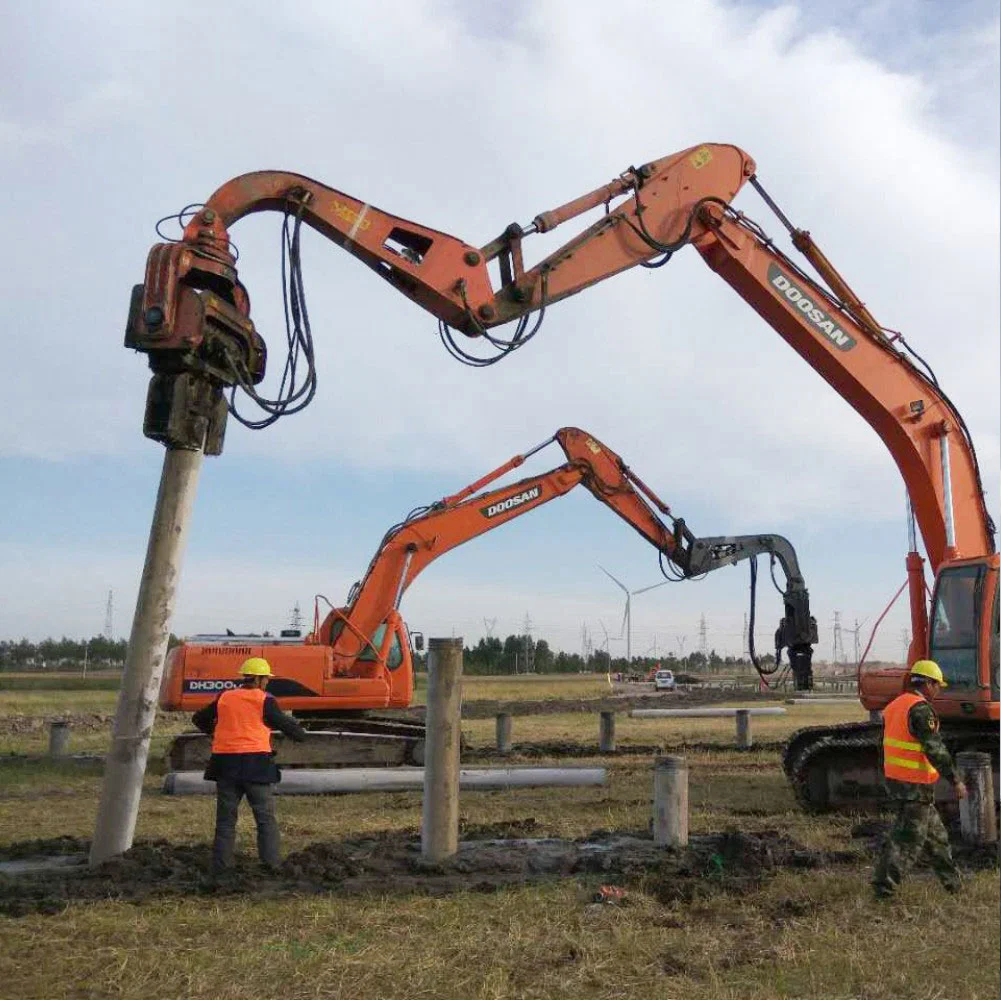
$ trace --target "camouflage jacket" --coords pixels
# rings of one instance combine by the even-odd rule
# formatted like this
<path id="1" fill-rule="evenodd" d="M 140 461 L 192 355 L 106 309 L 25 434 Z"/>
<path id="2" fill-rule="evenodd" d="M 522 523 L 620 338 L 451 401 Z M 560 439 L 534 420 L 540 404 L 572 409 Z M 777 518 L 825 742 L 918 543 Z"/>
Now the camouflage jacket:
<path id="1" fill-rule="evenodd" d="M 943 779 L 954 782 L 957 777 L 952 759 L 939 732 L 939 720 L 932 706 L 924 701 L 913 705 L 908 714 L 908 726 L 913 736 L 920 743 L 924 753 Z M 934 796 L 934 785 L 923 785 L 887 779 L 886 783 L 889 794 L 894 800 L 917 801 L 932 801 Z"/>

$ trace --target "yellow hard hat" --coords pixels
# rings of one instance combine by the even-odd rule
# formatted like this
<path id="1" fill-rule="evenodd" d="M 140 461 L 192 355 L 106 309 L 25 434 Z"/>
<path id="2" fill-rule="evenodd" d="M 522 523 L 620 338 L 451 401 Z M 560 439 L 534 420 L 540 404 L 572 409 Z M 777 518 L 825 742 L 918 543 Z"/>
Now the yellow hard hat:
<path id="1" fill-rule="evenodd" d="M 245 660 L 242 664 L 239 671 L 241 675 L 273 677 L 270 665 L 266 659 L 259 657 L 252 657 Z"/>
<path id="2" fill-rule="evenodd" d="M 912 678 L 924 678 L 935 681 L 943 687 L 948 687 L 938 663 L 925 659 L 916 661 L 911 667 L 910 674 Z"/>

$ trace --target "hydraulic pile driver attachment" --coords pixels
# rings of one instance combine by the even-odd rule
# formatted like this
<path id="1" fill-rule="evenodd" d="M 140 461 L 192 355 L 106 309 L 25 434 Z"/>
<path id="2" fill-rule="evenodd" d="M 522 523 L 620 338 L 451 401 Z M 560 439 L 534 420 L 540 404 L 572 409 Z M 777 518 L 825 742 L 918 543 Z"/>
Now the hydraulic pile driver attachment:
<path id="1" fill-rule="evenodd" d="M 749 558 L 751 567 L 751 599 L 748 635 L 750 656 L 760 673 L 774 673 L 780 665 L 782 648 L 787 649 L 789 664 L 797 690 L 812 690 L 812 651 L 818 640 L 817 620 L 810 614 L 809 596 L 794 548 L 788 540 L 778 534 L 694 538 L 681 518 L 674 522 L 675 536 L 685 541 L 672 557 L 672 562 L 681 562 L 685 577 L 697 577 L 717 569 Z M 757 555 L 768 554 L 773 568 L 775 560 L 779 562 L 786 577 L 786 588 L 782 589 L 772 576 L 773 582 L 783 597 L 784 614 L 775 633 L 775 667 L 771 670 L 764 669 L 756 656 L 753 637 L 756 601 Z"/>
<path id="2" fill-rule="evenodd" d="M 133 287 L 124 345 L 148 354 L 151 375 L 143 426 L 144 435 L 169 447 L 193 450 L 203 448 L 207 455 L 221 455 L 228 409 L 224 389 L 236 386 L 249 387 L 262 381 L 266 367 L 266 347 L 249 317 L 249 299 L 236 274 L 235 262 L 226 236 L 213 231 L 211 210 L 198 213 L 203 225 L 197 227 L 192 238 L 179 243 L 155 245 L 148 257 L 144 284 Z"/>

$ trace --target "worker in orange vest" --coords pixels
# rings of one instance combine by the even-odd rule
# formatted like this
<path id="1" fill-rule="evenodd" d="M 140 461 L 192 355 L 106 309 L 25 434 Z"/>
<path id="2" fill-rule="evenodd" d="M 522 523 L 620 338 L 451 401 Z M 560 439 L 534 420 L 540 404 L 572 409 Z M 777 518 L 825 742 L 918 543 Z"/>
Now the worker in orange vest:
<path id="1" fill-rule="evenodd" d="M 211 704 L 195 713 L 192 721 L 202 731 L 212 736 L 211 756 L 203 777 L 217 784 L 217 809 L 212 861 L 214 871 L 219 872 L 233 865 L 239 803 L 245 794 L 250 804 L 256 824 L 258 853 L 263 864 L 273 870 L 280 862 L 280 836 L 275 814 L 273 785 L 281 780 L 271 744 L 271 729 L 278 729 L 297 742 L 305 740 L 307 734 L 294 719 L 279 709 L 276 699 L 264 690 L 273 674 L 268 660 L 252 656 L 241 665 L 242 685 L 224 692 Z"/>
<path id="2" fill-rule="evenodd" d="M 897 811 L 893 825 L 883 845 L 873 876 L 872 884 L 877 899 L 888 899 L 892 896 L 909 868 L 924 849 L 944 889 L 953 893 L 960 891 L 960 875 L 951 855 L 947 831 L 934 804 L 934 787 L 940 775 L 953 783 L 957 798 L 966 797 L 966 788 L 956 773 L 952 760 L 939 732 L 939 720 L 930 702 L 946 684 L 939 665 L 932 660 L 918 660 L 911 667 L 904 692 L 884 709 L 883 766 L 888 794 Z"/>

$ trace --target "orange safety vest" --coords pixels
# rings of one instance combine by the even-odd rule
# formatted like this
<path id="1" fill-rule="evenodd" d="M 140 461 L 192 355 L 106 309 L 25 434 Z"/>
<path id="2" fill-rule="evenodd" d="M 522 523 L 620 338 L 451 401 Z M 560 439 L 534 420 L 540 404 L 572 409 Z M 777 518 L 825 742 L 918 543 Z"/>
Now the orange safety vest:
<path id="1" fill-rule="evenodd" d="M 909 728 L 908 719 L 909 712 L 914 705 L 926 701 L 921 695 L 911 692 L 905 692 L 899 696 L 884 709 L 883 716 L 884 731 L 883 742 L 883 753 L 884 773 L 887 778 L 902 782 L 918 784 L 933 784 L 939 779 L 939 773 L 924 753 L 920 743 L 914 737 Z"/>
<path id="2" fill-rule="evenodd" d="M 212 753 L 234 754 L 271 753 L 271 732 L 263 719 L 263 708 L 266 695 L 264 690 L 257 688 L 237 688 L 222 693 L 217 702 L 217 719 L 211 747 Z"/>

